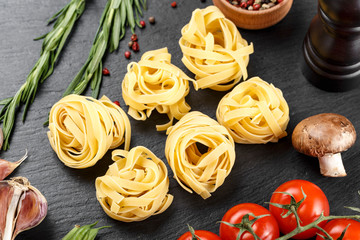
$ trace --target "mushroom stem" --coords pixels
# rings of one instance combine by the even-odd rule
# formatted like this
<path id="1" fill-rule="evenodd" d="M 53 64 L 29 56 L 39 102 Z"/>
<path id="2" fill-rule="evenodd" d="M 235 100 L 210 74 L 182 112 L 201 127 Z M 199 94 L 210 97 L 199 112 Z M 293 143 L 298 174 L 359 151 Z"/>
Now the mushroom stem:
<path id="1" fill-rule="evenodd" d="M 341 153 L 337 153 L 335 154 L 326 154 L 322 157 L 318 157 L 320 165 L 320 171 L 323 176 L 332 177 L 343 177 L 347 175 L 344 168 L 341 156 Z"/>

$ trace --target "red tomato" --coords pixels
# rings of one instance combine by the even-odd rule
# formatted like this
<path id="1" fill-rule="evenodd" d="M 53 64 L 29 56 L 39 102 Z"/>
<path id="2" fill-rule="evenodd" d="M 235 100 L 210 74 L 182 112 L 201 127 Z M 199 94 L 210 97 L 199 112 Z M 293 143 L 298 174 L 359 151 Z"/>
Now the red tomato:
<path id="1" fill-rule="evenodd" d="M 275 218 L 271 214 L 267 209 L 259 205 L 252 203 L 245 203 L 234 206 L 226 212 L 221 221 L 230 223 L 235 224 L 241 223 L 243 216 L 250 213 L 254 214 L 256 216 L 264 215 L 268 214 L 269 216 L 263 217 L 257 220 L 252 226 L 253 229 L 257 236 L 262 240 L 273 240 L 279 237 L 279 228 Z M 220 229 L 220 236 L 222 240 L 235 240 L 239 233 L 239 229 L 225 224 L 221 222 Z M 240 240 L 254 240 L 254 238 L 249 232 L 245 232 L 241 235 Z M 250 216 L 249 218 L 250 220 L 255 219 Z"/>
<path id="2" fill-rule="evenodd" d="M 325 216 L 329 216 L 329 206 L 328 199 L 320 188 L 314 184 L 308 181 L 302 180 L 293 180 L 285 183 L 281 185 L 276 189 L 271 198 L 271 203 L 286 204 L 290 204 L 291 198 L 289 195 L 284 194 L 275 192 L 286 192 L 292 194 L 297 202 L 304 198 L 301 188 L 307 196 L 305 200 L 299 207 L 297 212 L 301 221 L 301 225 L 304 226 L 309 224 L 316 220 L 320 215 L 323 212 Z M 292 214 L 284 219 L 281 215 L 287 210 L 270 205 L 269 208 L 279 224 L 280 230 L 283 234 L 287 234 L 296 228 L 297 224 L 296 223 L 295 215 Z M 302 233 L 298 234 L 293 237 L 295 239 L 307 239 L 315 236 L 318 231 L 315 227 Z M 324 226 L 327 222 L 321 222 L 319 226 Z"/>
<path id="3" fill-rule="evenodd" d="M 324 230 L 334 239 L 338 239 L 341 235 L 345 228 L 349 225 L 348 229 L 347 229 L 345 234 L 343 240 L 351 240 L 360 239 L 360 222 L 350 219 L 337 219 L 329 222 L 325 225 Z M 318 240 L 322 240 L 324 239 L 319 236 L 315 239 Z M 320 232 L 319 234 L 325 236 L 323 235 L 325 234 Z"/>
<path id="4" fill-rule="evenodd" d="M 217 235 L 211 232 L 203 230 L 195 230 L 195 235 L 201 239 L 199 240 L 221 240 L 221 238 Z M 192 234 L 189 232 L 187 232 L 183 234 L 178 240 L 192 240 L 193 238 Z"/>

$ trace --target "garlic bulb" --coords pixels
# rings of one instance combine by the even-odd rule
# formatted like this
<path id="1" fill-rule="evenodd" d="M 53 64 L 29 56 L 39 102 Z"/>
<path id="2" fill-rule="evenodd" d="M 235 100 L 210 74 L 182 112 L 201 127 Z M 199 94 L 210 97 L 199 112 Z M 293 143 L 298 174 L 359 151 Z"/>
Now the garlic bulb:
<path id="1" fill-rule="evenodd" d="M 30 182 L 25 177 L 15 177 L 10 180 L 0 181 L 0 240 L 13 240 L 19 233 L 32 228 L 40 224 L 47 214 L 47 202 L 45 198 L 38 189 L 30 185 Z"/>

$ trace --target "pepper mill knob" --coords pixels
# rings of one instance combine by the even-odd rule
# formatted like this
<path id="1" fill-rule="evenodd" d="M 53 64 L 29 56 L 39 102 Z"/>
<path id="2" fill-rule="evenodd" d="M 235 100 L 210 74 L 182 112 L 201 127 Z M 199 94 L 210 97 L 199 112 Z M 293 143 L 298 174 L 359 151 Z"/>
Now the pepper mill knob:
<path id="1" fill-rule="evenodd" d="M 338 0 L 334 1 L 324 0 L 319 0 L 318 9 L 318 13 L 314 18 L 311 23 L 303 44 L 304 62 L 302 69 L 305 76 L 311 83 L 320 88 L 329 91 L 345 91 L 350 90 L 356 87 L 360 84 L 360 0 Z"/>

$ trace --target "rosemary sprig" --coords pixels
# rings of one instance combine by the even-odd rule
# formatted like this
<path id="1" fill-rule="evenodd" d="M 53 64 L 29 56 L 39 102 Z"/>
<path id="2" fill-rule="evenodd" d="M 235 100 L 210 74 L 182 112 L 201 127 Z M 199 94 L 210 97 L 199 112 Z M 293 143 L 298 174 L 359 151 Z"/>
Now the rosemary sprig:
<path id="1" fill-rule="evenodd" d="M 84 10 L 85 6 L 85 0 L 71 0 L 68 4 L 53 16 L 49 21 L 49 23 L 55 21 L 52 31 L 34 40 L 44 39 L 43 42 L 40 57 L 27 77 L 26 81 L 20 88 L 13 97 L 7 98 L 1 101 L 0 100 L 0 105 L 4 105 L 0 112 L 0 122 L 3 122 L 4 141 L 3 148 L 5 150 L 9 149 L 9 139 L 12 133 L 13 128 L 17 111 L 20 105 L 25 105 L 22 121 L 25 121 L 27 112 L 30 105 L 34 100 L 39 84 L 43 83 L 53 72 L 55 63 L 77 19 L 80 17 Z"/>
<path id="2" fill-rule="evenodd" d="M 82 94 L 89 84 L 91 83 L 92 97 L 96 98 L 98 97 L 102 79 L 102 60 L 107 48 L 112 52 L 118 48 L 120 40 L 124 37 L 126 30 L 126 26 L 130 26 L 132 32 L 134 33 L 136 25 L 140 27 L 138 15 L 142 15 L 141 5 L 145 10 L 146 4 L 146 0 L 108 0 L 101 17 L 99 27 L 87 60 L 81 69 L 67 88 L 63 95 L 64 96 L 74 93 L 75 94 Z M 133 16 L 135 11 L 136 18 Z"/>

